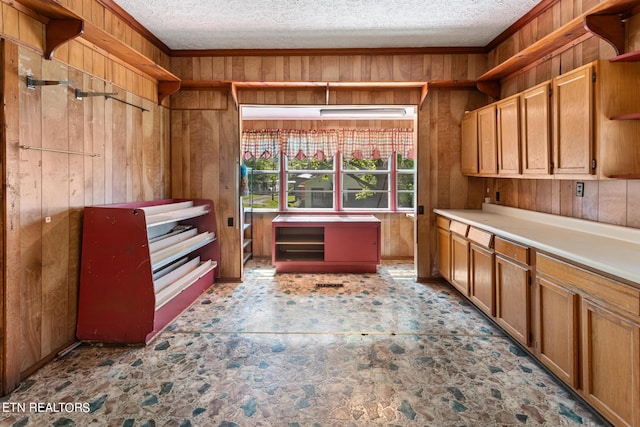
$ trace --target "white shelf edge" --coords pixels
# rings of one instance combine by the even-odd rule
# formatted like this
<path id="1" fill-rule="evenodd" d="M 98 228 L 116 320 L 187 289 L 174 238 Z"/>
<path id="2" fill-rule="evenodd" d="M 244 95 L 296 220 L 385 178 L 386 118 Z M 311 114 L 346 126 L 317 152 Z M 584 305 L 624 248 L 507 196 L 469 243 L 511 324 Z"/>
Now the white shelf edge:
<path id="1" fill-rule="evenodd" d="M 153 281 L 154 293 L 158 294 L 160 292 L 165 288 L 170 285 L 174 282 L 190 272 L 197 267 L 200 263 L 200 257 L 196 257 L 183 263 L 172 270 L 167 272 L 168 273 L 158 278 Z"/>
<path id="2" fill-rule="evenodd" d="M 145 216 L 151 216 L 172 211 L 193 207 L 193 201 L 184 201 L 182 202 L 176 202 L 172 203 L 149 206 L 139 208 L 145 212 Z"/>
<path id="3" fill-rule="evenodd" d="M 204 215 L 210 212 L 210 205 L 199 205 L 183 209 L 169 211 L 151 215 L 146 215 L 147 228 L 153 227 L 171 222 L 175 222 Z"/>
<path id="4" fill-rule="evenodd" d="M 177 245 L 171 246 L 151 254 L 151 258 L 152 270 L 154 271 L 172 262 L 187 254 L 212 242 L 216 239 L 213 233 L 206 231 L 184 241 Z"/>
<path id="5" fill-rule="evenodd" d="M 178 233 L 172 234 L 164 238 L 155 240 L 149 243 L 149 249 L 151 254 L 157 253 L 159 251 L 166 248 L 177 244 L 188 239 L 197 235 L 199 231 L 195 228 L 189 228 L 191 229 L 184 230 Z"/>
<path id="6" fill-rule="evenodd" d="M 155 295 L 156 301 L 155 309 L 156 311 L 161 308 L 186 289 L 217 266 L 216 262 L 209 260 L 203 262 L 196 268 L 166 287 Z"/>

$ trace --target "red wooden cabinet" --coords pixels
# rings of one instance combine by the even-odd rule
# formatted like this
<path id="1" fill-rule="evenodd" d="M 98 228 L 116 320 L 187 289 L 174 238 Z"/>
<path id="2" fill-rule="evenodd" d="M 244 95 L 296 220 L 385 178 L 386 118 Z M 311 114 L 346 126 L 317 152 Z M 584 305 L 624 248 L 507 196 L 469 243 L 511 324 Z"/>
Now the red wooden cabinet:
<path id="1" fill-rule="evenodd" d="M 132 203 L 84 208 L 84 216 L 79 301 L 76 335 L 81 340 L 121 343 L 147 343 L 193 302 L 202 292 L 212 285 L 220 256 L 216 233 L 216 225 L 213 203 L 209 200 L 167 200 Z"/>
<path id="2" fill-rule="evenodd" d="M 376 268 L 380 261 L 380 220 L 371 215 L 280 215 L 272 221 L 273 240 L 272 260 L 277 272 L 353 272 L 357 273 L 376 272 Z"/>

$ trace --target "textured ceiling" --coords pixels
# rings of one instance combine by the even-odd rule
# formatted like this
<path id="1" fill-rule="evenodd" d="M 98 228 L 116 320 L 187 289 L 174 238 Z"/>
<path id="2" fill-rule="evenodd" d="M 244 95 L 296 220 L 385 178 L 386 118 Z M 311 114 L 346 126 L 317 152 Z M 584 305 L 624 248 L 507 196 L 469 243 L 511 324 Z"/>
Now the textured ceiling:
<path id="1" fill-rule="evenodd" d="M 486 45 L 535 6 L 540 0 L 278 0 L 113 0 L 169 47 L 174 50 L 193 49 L 295 49 L 318 48 L 383 48 L 406 47 L 477 47 Z"/>

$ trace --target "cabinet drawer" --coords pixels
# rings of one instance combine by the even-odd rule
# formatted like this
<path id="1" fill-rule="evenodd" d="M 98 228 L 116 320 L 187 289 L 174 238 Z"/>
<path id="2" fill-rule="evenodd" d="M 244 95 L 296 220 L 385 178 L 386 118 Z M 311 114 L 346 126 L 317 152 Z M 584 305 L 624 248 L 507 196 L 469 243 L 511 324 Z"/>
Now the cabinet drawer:
<path id="1" fill-rule="evenodd" d="M 476 228 L 474 227 L 470 227 L 468 235 L 468 239 L 481 246 L 488 248 L 493 248 L 493 234 Z"/>
<path id="2" fill-rule="evenodd" d="M 455 221 L 452 220 L 450 224 L 450 230 L 455 233 L 466 237 L 468 229 L 469 229 L 469 225 Z"/>
<path id="3" fill-rule="evenodd" d="M 447 218 L 441 216 L 437 216 L 436 221 L 437 227 L 447 230 L 449 230 L 450 224 L 451 221 Z"/>
<path id="4" fill-rule="evenodd" d="M 636 316 L 640 315 L 640 290 L 628 286 L 616 281 L 588 271 L 581 268 L 550 257 L 537 252 L 536 259 L 536 266 L 537 272 L 554 277 L 584 293 L 589 297 L 602 303 L 606 306 L 623 310 Z"/>
<path id="5" fill-rule="evenodd" d="M 499 237 L 495 237 L 494 246 L 495 244 L 495 252 L 519 262 L 526 265 L 529 265 L 530 251 L 528 247 L 503 239 Z"/>

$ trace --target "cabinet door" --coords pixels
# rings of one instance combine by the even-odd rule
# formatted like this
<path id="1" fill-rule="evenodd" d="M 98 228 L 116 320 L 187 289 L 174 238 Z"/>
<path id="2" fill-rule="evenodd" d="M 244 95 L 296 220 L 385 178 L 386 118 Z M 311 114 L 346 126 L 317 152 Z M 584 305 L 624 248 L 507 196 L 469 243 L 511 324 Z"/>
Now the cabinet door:
<path id="1" fill-rule="evenodd" d="M 495 287 L 494 264 L 494 253 L 491 251 L 471 243 L 470 250 L 470 298 L 476 305 L 479 308 L 492 317 L 495 313 Z"/>
<path id="2" fill-rule="evenodd" d="M 598 306 L 587 300 L 583 300 L 581 316 L 583 391 L 586 399 L 616 425 L 640 426 L 640 325 Z"/>
<path id="3" fill-rule="evenodd" d="M 522 146 L 522 171 L 523 175 L 549 175 L 551 159 L 550 147 L 551 143 L 550 84 L 547 82 L 523 92 L 522 96 L 521 107 L 522 112 L 521 116 Z"/>
<path id="4" fill-rule="evenodd" d="M 520 96 L 518 95 L 506 99 L 496 104 L 497 112 L 497 133 L 498 155 L 498 173 L 502 175 L 519 175 L 521 171 L 520 158 Z"/>
<path id="5" fill-rule="evenodd" d="M 591 164 L 593 157 L 593 96 L 592 65 L 586 65 L 554 79 L 553 99 L 554 103 L 554 123 L 553 142 L 554 174 L 588 174 L 592 172 Z"/>
<path id="6" fill-rule="evenodd" d="M 508 332 L 522 344 L 526 346 L 530 346 L 530 334 L 531 330 L 530 323 L 530 306 L 529 273 L 528 269 L 514 262 L 500 256 L 496 256 L 496 321 Z"/>
<path id="7" fill-rule="evenodd" d="M 566 383 L 575 388 L 579 387 L 578 364 L 578 332 L 577 328 L 578 300 L 577 294 L 559 284 L 550 281 L 544 278 L 537 277 L 537 309 L 536 348 L 539 359 Z"/>
<path id="8" fill-rule="evenodd" d="M 326 225 L 324 232 L 324 261 L 364 262 L 375 262 L 379 261 L 378 252 L 379 238 L 379 228 L 368 226 L 357 226 L 356 224 L 345 227 Z"/>
<path id="9" fill-rule="evenodd" d="M 478 173 L 478 128 L 477 111 L 472 111 L 465 114 L 462 119 L 461 126 L 461 165 L 462 173 L 466 175 L 474 175 Z"/>
<path id="10" fill-rule="evenodd" d="M 462 293 L 466 296 L 469 295 L 469 242 L 463 237 L 452 233 L 451 238 L 451 283 Z"/>
<path id="11" fill-rule="evenodd" d="M 493 175 L 497 174 L 497 150 L 496 127 L 496 106 L 493 104 L 477 111 L 478 117 L 478 134 L 479 156 L 479 173 L 484 174 Z"/>
<path id="12" fill-rule="evenodd" d="M 441 228 L 437 228 L 437 240 L 438 262 L 438 270 L 442 277 L 450 281 L 451 273 L 451 232 L 447 230 Z"/>

